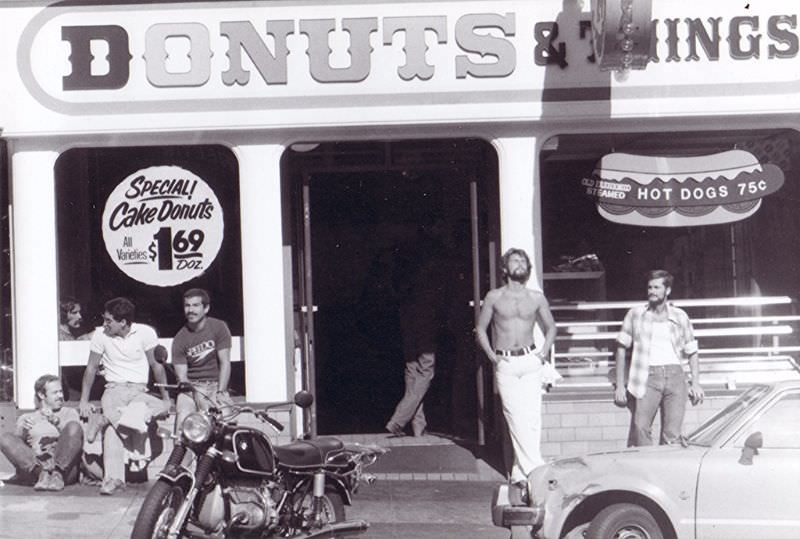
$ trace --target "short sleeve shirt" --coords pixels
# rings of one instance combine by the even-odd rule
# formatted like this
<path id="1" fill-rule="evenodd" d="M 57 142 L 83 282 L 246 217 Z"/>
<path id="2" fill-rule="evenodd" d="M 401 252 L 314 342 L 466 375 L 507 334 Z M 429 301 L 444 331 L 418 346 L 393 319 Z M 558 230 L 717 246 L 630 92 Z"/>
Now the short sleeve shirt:
<path id="1" fill-rule="evenodd" d="M 80 422 L 78 413 L 74 408 L 63 407 L 50 415 L 46 414 L 39 410 L 21 415 L 17 421 L 15 433 L 27 443 L 33 450 L 36 457 L 41 458 L 54 455 L 56 445 L 61 431 L 71 421 Z M 32 419 L 33 425 L 30 429 L 24 427 L 27 419 Z"/>
<path id="2" fill-rule="evenodd" d="M 230 349 L 232 339 L 230 331 L 226 323 L 213 317 L 207 317 L 202 329 L 194 331 L 187 326 L 182 327 L 173 339 L 172 348 L 172 364 L 187 364 L 187 375 L 190 380 L 217 380 L 219 375 L 219 358 L 217 353 L 221 350 Z"/>
<path id="3" fill-rule="evenodd" d="M 128 334 L 123 337 L 119 336 L 110 336 L 106 334 L 103 327 L 98 327 L 93 334 L 90 345 L 90 351 L 101 355 L 101 361 L 105 371 L 105 377 L 108 382 L 125 382 L 146 384 L 148 382 L 149 368 L 146 352 L 152 350 L 158 343 L 158 338 L 154 329 L 146 324 L 132 323 Z"/>

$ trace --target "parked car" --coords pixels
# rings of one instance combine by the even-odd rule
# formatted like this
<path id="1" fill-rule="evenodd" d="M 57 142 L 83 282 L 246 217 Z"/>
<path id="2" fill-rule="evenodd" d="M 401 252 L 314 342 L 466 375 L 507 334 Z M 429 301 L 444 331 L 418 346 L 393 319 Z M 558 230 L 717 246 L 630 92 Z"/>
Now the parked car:
<path id="1" fill-rule="evenodd" d="M 800 538 L 800 380 L 752 386 L 690 435 L 674 445 L 637 448 L 560 459 L 536 468 L 527 479 L 527 492 L 513 498 L 527 500 L 526 504 L 511 505 L 507 485 L 496 488 L 492 511 L 494 524 L 511 528 L 511 538 L 574 539 L 648 538 L 705 539 Z"/>

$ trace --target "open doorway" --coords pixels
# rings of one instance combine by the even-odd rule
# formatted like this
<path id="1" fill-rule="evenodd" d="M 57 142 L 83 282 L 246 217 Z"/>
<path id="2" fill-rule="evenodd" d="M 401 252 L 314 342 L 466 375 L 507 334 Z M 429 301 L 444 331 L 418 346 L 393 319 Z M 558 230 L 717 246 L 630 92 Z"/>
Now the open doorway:
<path id="1" fill-rule="evenodd" d="M 424 400 L 429 431 L 475 440 L 479 413 L 477 398 L 477 362 L 473 337 L 474 299 L 488 289 L 490 248 L 497 231 L 497 160 L 491 145 L 477 140 L 428 140 L 424 141 L 340 143 L 320 144 L 305 152 L 288 151 L 283 173 L 292 193 L 295 276 L 296 333 L 304 356 L 306 383 L 316 394 L 315 428 L 318 433 L 380 433 L 404 392 L 404 364 L 409 354 L 408 334 L 428 333 L 435 342 L 436 373 Z M 431 309 L 414 314 L 407 308 L 410 299 L 424 295 Z"/>

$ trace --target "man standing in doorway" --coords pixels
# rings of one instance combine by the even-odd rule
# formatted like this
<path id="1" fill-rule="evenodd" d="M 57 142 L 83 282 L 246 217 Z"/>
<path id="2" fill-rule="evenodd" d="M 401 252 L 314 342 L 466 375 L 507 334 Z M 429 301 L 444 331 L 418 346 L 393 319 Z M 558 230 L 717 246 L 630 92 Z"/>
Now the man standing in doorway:
<path id="1" fill-rule="evenodd" d="M 406 389 L 385 428 L 396 437 L 405 435 L 404 427 L 410 422 L 414 436 L 419 437 L 426 433 L 427 423 L 423 401 L 434 377 L 437 343 L 444 325 L 443 306 L 446 300 L 446 268 L 449 262 L 447 254 L 448 244 L 444 241 L 447 233 L 446 225 L 440 220 L 434 220 L 419 225 L 414 239 L 400 250 L 395 278 L 398 297 L 403 353 L 405 363 L 404 380 Z"/>
<path id="2" fill-rule="evenodd" d="M 158 344 L 157 335 L 152 327 L 134 322 L 135 305 L 128 298 L 118 297 L 106 302 L 103 315 L 103 326 L 96 329 L 91 339 L 89 359 L 83 377 L 79 410 L 82 417 L 87 417 L 93 412 L 89 400 L 90 391 L 99 367 L 103 366 L 106 385 L 101 400 L 103 416 L 109 425 L 105 429 L 103 439 L 104 480 L 99 493 L 109 496 L 125 485 L 125 450 L 134 453 L 141 453 L 144 446 L 146 423 L 169 412 L 170 400 L 165 388 L 161 388 L 161 400 L 147 393 L 149 369 L 152 369 L 156 383 L 166 384 L 166 377 L 163 365 L 155 359 L 154 350 Z M 136 415 L 138 429 L 133 429 L 121 423 L 124 412 L 127 416 Z M 90 433 L 90 440 L 95 437 Z"/>
<path id="3" fill-rule="evenodd" d="M 210 405 L 221 406 L 232 404 L 227 390 L 231 374 L 230 354 L 232 337 L 228 327 L 224 321 L 208 316 L 210 308 L 210 297 L 206 290 L 194 288 L 183 293 L 183 307 L 186 323 L 177 333 L 172 344 L 172 358 L 176 376 L 179 382 L 189 382 L 200 392 L 193 394 L 179 393 L 176 402 L 176 429 L 178 429 L 187 415 L 199 409 L 205 411 Z"/>
<path id="4" fill-rule="evenodd" d="M 648 303 L 631 309 L 626 313 L 620 333 L 617 338 L 615 402 L 622 407 L 627 404 L 629 392 L 634 399 L 632 434 L 630 443 L 635 446 L 652 445 L 651 427 L 656 413 L 661 408 L 661 427 L 660 444 L 667 444 L 676 441 L 681 434 L 687 396 L 695 403 L 701 402 L 705 394 L 699 382 L 698 347 L 688 315 L 682 310 L 670 304 L 668 298 L 672 290 L 673 276 L 665 270 L 654 270 L 647 274 Z M 626 350 L 632 346 L 633 350 L 627 385 L 625 381 Z M 688 387 L 682 364 L 683 357 L 688 358 L 691 374 Z"/>
<path id="5" fill-rule="evenodd" d="M 544 364 L 556 335 L 556 326 L 547 301 L 543 293 L 525 287 L 531 273 L 530 259 L 524 250 L 511 248 L 503 256 L 503 268 L 506 284 L 487 293 L 476 325 L 476 336 L 479 344 L 495 368 L 495 377 L 514 452 L 514 463 L 511 476 L 512 483 L 523 482 L 532 470 L 543 463 L 540 447 L 541 433 L 541 400 Z M 537 348 L 534 342 L 534 325 L 538 322 L 544 334 L 544 342 Z M 491 323 L 493 344 L 487 330 Z"/>
<path id="6" fill-rule="evenodd" d="M 36 411 L 21 415 L 17 421 L 15 433 L 0 434 L 0 450 L 16 468 L 16 478 L 27 484 L 34 484 L 35 490 L 60 491 L 67 484 L 75 483 L 78 479 L 80 455 L 83 443 L 83 433 L 78 413 L 75 409 L 65 407 L 62 385 L 57 376 L 48 374 L 38 378 L 34 385 L 36 399 L 38 406 Z"/>

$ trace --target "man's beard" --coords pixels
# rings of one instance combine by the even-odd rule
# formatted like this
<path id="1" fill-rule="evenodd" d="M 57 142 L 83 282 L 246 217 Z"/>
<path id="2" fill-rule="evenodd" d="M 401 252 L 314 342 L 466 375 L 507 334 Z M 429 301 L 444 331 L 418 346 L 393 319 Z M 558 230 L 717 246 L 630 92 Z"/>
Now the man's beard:
<path id="1" fill-rule="evenodd" d="M 510 272 L 507 274 L 510 281 L 514 281 L 522 284 L 526 283 L 530 276 L 530 270 L 522 270 L 517 272 Z"/>

